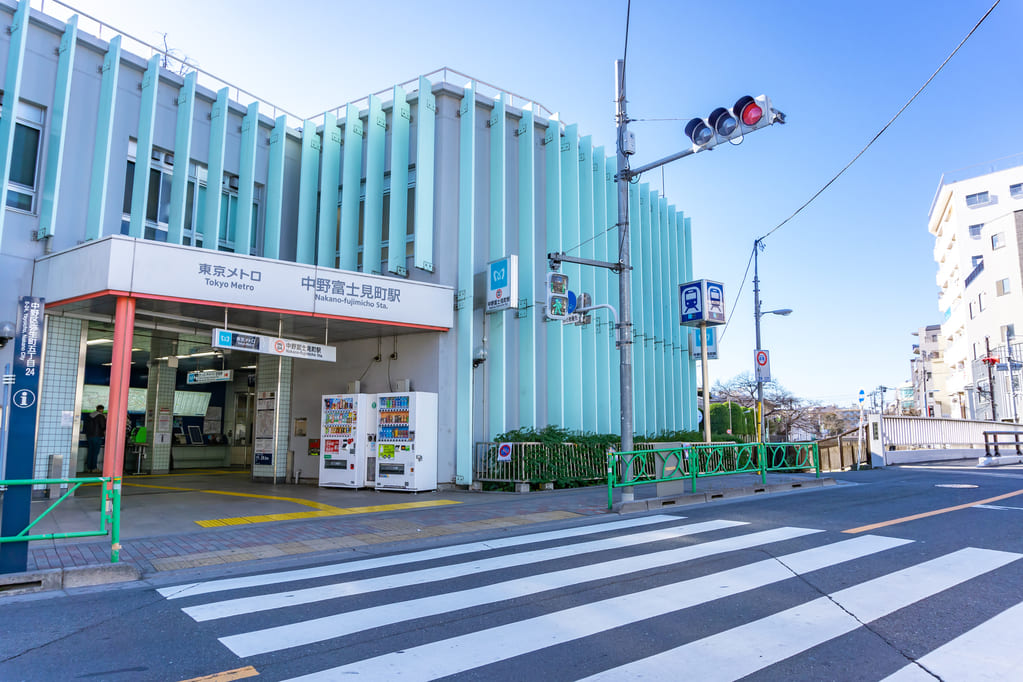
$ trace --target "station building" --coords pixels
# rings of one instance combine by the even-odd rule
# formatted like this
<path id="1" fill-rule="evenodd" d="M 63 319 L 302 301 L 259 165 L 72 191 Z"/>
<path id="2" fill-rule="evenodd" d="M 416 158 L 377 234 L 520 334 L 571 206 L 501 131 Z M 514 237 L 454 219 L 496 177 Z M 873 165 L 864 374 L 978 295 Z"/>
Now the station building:
<path id="1" fill-rule="evenodd" d="M 608 261 L 617 261 L 615 154 L 542 106 L 449 70 L 438 71 L 314 116 L 297 116 L 107 27 L 73 17 L 66 22 L 29 9 L 29 2 L 0 1 L 0 73 L 4 73 L 0 136 L 0 312 L 0 321 L 17 322 L 24 296 L 40 303 L 44 324 L 39 352 L 40 386 L 33 458 L 35 477 L 52 476 L 52 455 L 60 455 L 62 477 L 84 470 L 81 415 L 101 403 L 111 408 L 106 445 L 135 433 L 125 457 L 126 469 L 155 473 L 191 467 L 246 466 L 256 480 L 316 477 L 321 394 L 410 390 L 438 394 L 438 482 L 462 485 L 472 482 L 474 445 L 510 430 L 551 424 L 577 431 L 612 433 L 620 431 L 619 357 L 608 311 L 595 311 L 587 325 L 545 320 L 543 289 L 549 251 Z M 678 317 L 677 285 L 693 275 L 689 219 L 645 183 L 630 186 L 636 432 L 642 435 L 697 427 L 696 374 Z M 487 263 L 516 255 L 518 290 L 513 309 L 486 312 Z M 575 291 L 590 293 L 595 303 L 617 304 L 617 275 L 608 270 L 564 264 Z M 216 347 L 217 329 L 281 341 L 278 350 Z M 260 420 L 271 426 L 270 458 L 253 457 Z M 14 363 L 15 343 L 0 349 L 0 365 Z M 222 381 L 188 383 L 206 369 Z M 24 456 L 23 444 L 8 442 L 7 457 Z"/>

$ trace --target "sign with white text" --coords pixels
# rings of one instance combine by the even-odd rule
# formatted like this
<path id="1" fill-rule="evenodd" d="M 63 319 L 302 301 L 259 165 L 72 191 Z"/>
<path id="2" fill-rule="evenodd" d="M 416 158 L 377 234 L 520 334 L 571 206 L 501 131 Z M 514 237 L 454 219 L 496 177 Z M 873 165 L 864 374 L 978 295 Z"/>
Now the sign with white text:
<path id="1" fill-rule="evenodd" d="M 516 255 L 510 255 L 501 259 L 490 262 L 487 269 L 487 288 L 486 311 L 491 312 L 499 311 L 518 307 L 518 268 Z"/>
<path id="2" fill-rule="evenodd" d="M 214 329 L 212 345 L 217 348 L 244 350 L 257 353 L 334 362 L 336 361 L 336 349 L 332 346 L 279 338 L 245 332 L 240 332 L 223 329 Z"/>

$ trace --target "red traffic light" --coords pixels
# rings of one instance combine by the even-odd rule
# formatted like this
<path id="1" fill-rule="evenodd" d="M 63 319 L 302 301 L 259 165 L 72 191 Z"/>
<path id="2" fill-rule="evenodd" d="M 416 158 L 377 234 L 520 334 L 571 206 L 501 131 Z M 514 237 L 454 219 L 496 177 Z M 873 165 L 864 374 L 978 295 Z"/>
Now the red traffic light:
<path id="1" fill-rule="evenodd" d="M 999 363 L 999 357 L 989 356 L 981 359 L 984 364 L 990 365 L 994 365 Z"/>
<path id="2" fill-rule="evenodd" d="M 747 95 L 740 98 L 733 107 L 733 112 L 738 119 L 746 126 L 753 126 L 757 124 L 763 116 L 763 110 L 753 97 Z"/>

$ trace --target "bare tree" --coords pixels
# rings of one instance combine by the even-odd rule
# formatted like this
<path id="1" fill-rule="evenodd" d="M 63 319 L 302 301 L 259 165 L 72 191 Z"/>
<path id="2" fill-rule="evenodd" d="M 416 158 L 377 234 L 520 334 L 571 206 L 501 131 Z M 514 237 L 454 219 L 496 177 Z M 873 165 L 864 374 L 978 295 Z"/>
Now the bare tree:
<path id="1" fill-rule="evenodd" d="M 199 64 L 186 55 L 180 50 L 170 47 L 167 39 L 168 33 L 165 32 L 161 34 L 164 48 L 160 66 L 166 70 L 174 72 L 182 76 L 198 67 Z"/>
<path id="2" fill-rule="evenodd" d="M 814 410 L 818 404 L 796 396 L 776 382 L 763 383 L 764 389 L 764 415 L 772 434 L 781 435 L 788 439 L 795 429 L 814 434 L 817 430 Z M 716 403 L 729 401 L 746 407 L 755 407 L 757 395 L 757 383 L 755 378 L 749 371 L 734 377 L 723 383 L 719 381 L 712 388 L 712 398 Z"/>

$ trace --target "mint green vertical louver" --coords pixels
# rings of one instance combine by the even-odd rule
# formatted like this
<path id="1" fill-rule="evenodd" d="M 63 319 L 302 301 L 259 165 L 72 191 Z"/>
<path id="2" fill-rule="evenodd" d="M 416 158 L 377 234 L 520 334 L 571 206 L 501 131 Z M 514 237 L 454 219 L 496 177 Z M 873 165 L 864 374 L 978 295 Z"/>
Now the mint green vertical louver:
<path id="1" fill-rule="evenodd" d="M 642 249 L 643 240 L 647 235 L 643 230 L 642 212 L 646 205 L 644 197 L 648 194 L 648 185 L 643 185 L 646 189 L 642 191 L 640 185 L 634 183 L 629 185 L 629 234 L 631 238 L 631 261 L 633 269 L 631 294 L 633 344 L 632 344 L 634 415 L 634 428 L 636 433 L 643 435 L 647 434 L 646 371 L 644 346 L 643 344 L 647 321 L 644 316 L 642 277 L 643 268 Z"/>
<path id="2" fill-rule="evenodd" d="M 489 260 L 495 260 L 507 256 L 506 203 L 506 108 L 502 95 L 495 98 L 491 115 L 488 121 L 490 154 L 489 191 Z M 488 356 L 485 368 L 488 374 L 487 405 L 489 438 L 504 432 L 507 406 L 506 391 L 507 360 L 506 356 L 507 338 L 506 310 L 488 314 Z"/>
<path id="3" fill-rule="evenodd" d="M 536 388 L 538 381 L 536 374 L 536 340 L 540 329 L 541 319 L 536 301 L 536 283 L 541 276 L 536 267 L 535 162 L 535 118 L 532 105 L 527 105 L 523 110 L 517 131 L 518 141 L 518 218 L 519 308 L 516 314 L 518 322 L 519 425 L 526 428 L 539 426 L 536 415 Z"/>
<path id="4" fill-rule="evenodd" d="M 171 194 L 168 224 L 168 242 L 179 245 L 183 243 L 183 234 L 187 211 L 192 210 L 191 206 L 186 205 L 187 199 L 187 188 L 189 181 L 192 132 L 197 73 L 193 71 L 186 74 L 176 101 L 178 106 L 176 121 L 174 153 L 176 161 L 172 177 Z"/>
<path id="5" fill-rule="evenodd" d="M 14 140 L 16 112 L 18 107 L 29 18 L 29 2 L 22 0 L 15 11 L 10 28 L 10 40 L 2 101 L 3 114 L 0 118 L 0 162 L 3 166 L 0 170 L 0 242 L 2 242 L 4 220 L 6 215 L 6 202 Z"/>
<path id="6" fill-rule="evenodd" d="M 406 265 L 406 245 L 408 226 L 408 192 L 410 129 L 411 109 L 408 103 L 404 89 L 398 86 L 394 86 L 392 99 L 390 172 L 391 188 L 389 200 L 388 249 L 387 272 L 405 277 L 408 273 Z"/>
<path id="7" fill-rule="evenodd" d="M 296 242 L 296 262 L 311 265 L 315 264 L 316 236 L 316 200 L 321 146 L 315 123 L 311 121 L 305 121 L 303 127 L 299 188 L 298 219 Z"/>
<path id="8" fill-rule="evenodd" d="M 414 256 L 415 267 L 428 272 L 433 272 L 434 225 L 435 157 L 436 100 L 432 92 L 432 84 L 425 77 L 419 77 L 416 122 L 416 170 Z"/>
<path id="9" fill-rule="evenodd" d="M 355 271 L 358 266 L 359 224 L 362 166 L 362 151 L 364 130 L 357 108 L 352 104 L 347 104 L 345 111 L 345 124 L 343 138 L 343 160 L 341 202 L 341 219 L 339 252 L 339 267 L 344 270 Z"/>
<path id="10" fill-rule="evenodd" d="M 160 55 L 154 55 L 149 61 L 142 80 L 139 119 L 133 182 L 131 212 L 129 224 L 129 237 L 140 238 L 144 237 L 149 190 L 149 179 L 152 162 L 153 138 L 158 90 L 159 86 Z"/>
<path id="11" fill-rule="evenodd" d="M 211 111 L 207 182 L 203 220 L 203 248 L 218 251 L 219 241 L 222 198 L 222 188 L 225 158 L 229 95 L 228 87 L 219 90 Z"/>
<path id="12" fill-rule="evenodd" d="M 238 209 L 236 222 L 235 253 L 249 255 L 255 236 L 254 216 L 255 182 L 255 165 L 259 126 L 259 102 L 253 102 L 247 108 L 246 115 L 242 118 L 239 163 Z"/>
<path id="13" fill-rule="evenodd" d="M 456 334 L 455 372 L 456 376 L 456 460 L 455 464 L 456 484 L 468 484 L 472 482 L 473 434 L 473 350 L 474 336 L 473 326 L 475 209 L 476 145 L 476 105 L 474 83 L 469 83 L 465 88 L 459 111 L 459 181 L 457 297 L 455 322 Z"/>
<path id="14" fill-rule="evenodd" d="M 322 163 L 320 175 L 319 210 L 317 233 L 317 247 L 316 264 L 322 267 L 335 268 L 337 261 L 338 214 L 337 203 L 339 186 L 341 147 L 341 132 L 337 124 L 336 114 L 327 111 L 324 115 L 324 122 L 322 136 Z"/>
<path id="15" fill-rule="evenodd" d="M 579 248 L 573 255 L 592 259 L 594 255 L 594 233 L 592 156 L 592 137 L 586 136 L 579 141 L 577 163 L 578 172 L 579 240 Z M 595 325 L 591 324 L 580 328 L 581 344 L 581 385 L 580 400 L 582 411 L 581 430 L 588 432 L 595 432 L 597 428 L 597 408 L 598 398 L 596 388 L 596 340 Z M 595 296 L 596 268 L 583 265 L 580 269 L 580 284 L 578 292 Z"/>
<path id="16" fill-rule="evenodd" d="M 561 145 L 562 165 L 561 171 L 562 185 L 562 251 L 575 250 L 581 242 L 579 223 L 579 168 L 578 164 L 579 142 L 577 124 L 571 124 L 566 127 Z M 568 325 L 564 328 L 562 360 L 564 367 L 564 418 L 563 427 L 573 430 L 583 429 L 581 392 L 583 388 L 582 373 L 582 328 L 575 325 Z M 562 264 L 562 270 L 569 275 L 571 289 L 577 293 L 582 282 L 582 268 L 574 264 Z"/>
<path id="17" fill-rule="evenodd" d="M 561 139 L 561 123 L 558 115 L 554 114 L 549 120 L 544 140 L 545 150 L 545 195 L 546 253 L 562 251 Z M 546 348 L 545 358 L 546 364 L 545 378 L 546 392 L 546 424 L 564 425 L 564 403 L 563 326 L 560 321 L 544 321 Z M 546 281 L 542 276 L 538 281 Z"/>
<path id="18" fill-rule="evenodd" d="M 385 160 L 386 120 L 379 97 L 370 94 L 368 116 L 366 126 L 366 174 L 363 237 L 363 253 L 362 272 L 380 274 L 382 265 L 382 233 Z"/>
<path id="19" fill-rule="evenodd" d="M 41 239 L 54 235 L 59 194 L 71 85 L 77 41 L 77 28 L 78 16 L 71 17 L 67 24 L 60 43 L 50 131 L 48 136 L 46 169 L 42 189 L 42 199 L 37 237 Z"/>
<path id="20" fill-rule="evenodd" d="M 266 213 L 263 248 L 263 257 L 274 259 L 280 258 L 284 173 L 287 133 L 287 117 L 281 114 L 275 121 L 275 125 L 270 135 L 269 143 L 268 166 L 266 193 Z"/>
<path id="21" fill-rule="evenodd" d="M 98 239 L 103 233 L 103 221 L 106 208 L 106 200 L 110 160 L 110 145 L 113 127 L 120 59 L 121 36 L 115 36 L 110 42 L 102 67 L 102 74 L 97 115 L 97 126 L 94 141 L 90 180 L 89 200 L 86 227 L 86 240 Z M 6 180 L 2 186 L 6 192 Z M 0 130 L 4 120 L 0 119 Z"/>
<path id="22" fill-rule="evenodd" d="M 592 333 L 594 337 L 597 418 L 595 430 L 599 433 L 611 433 L 613 420 L 611 409 L 610 355 L 613 349 L 614 328 L 612 315 L 605 309 L 593 312 Z M 604 147 L 597 147 L 592 150 L 591 169 L 593 228 L 592 257 L 608 263 L 607 250 L 608 233 L 605 170 L 605 158 Z M 609 304 L 618 309 L 618 302 L 609 296 L 608 278 L 612 271 L 598 267 L 594 272 L 594 287 L 593 296 L 595 304 Z"/>

